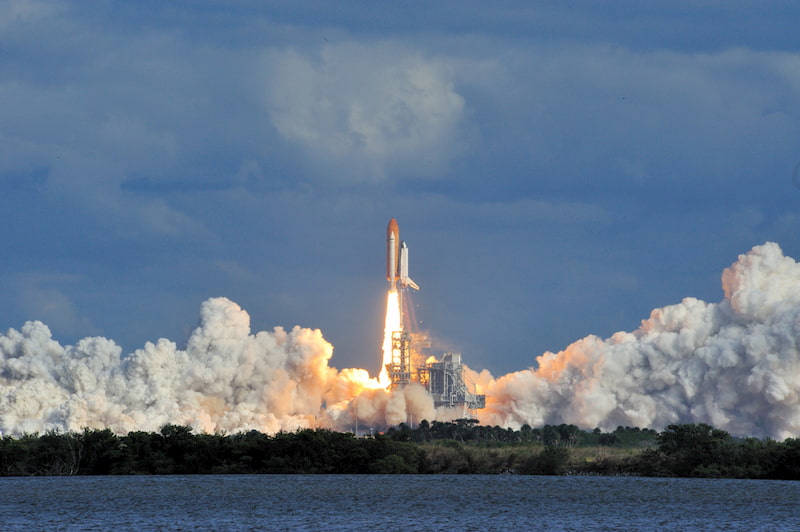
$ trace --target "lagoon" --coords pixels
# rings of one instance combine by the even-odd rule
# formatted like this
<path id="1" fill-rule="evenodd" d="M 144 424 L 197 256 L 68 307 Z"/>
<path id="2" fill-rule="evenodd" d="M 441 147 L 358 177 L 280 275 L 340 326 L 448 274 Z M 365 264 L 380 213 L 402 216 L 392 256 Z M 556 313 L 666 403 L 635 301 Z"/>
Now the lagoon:
<path id="1" fill-rule="evenodd" d="M 3 530 L 376 530 L 627 530 L 800 530 L 800 483 L 789 481 L 615 477 L 553 477 L 502 475 L 175 475 L 165 476 L 45 477 L 0 477 L 0 520 Z"/>

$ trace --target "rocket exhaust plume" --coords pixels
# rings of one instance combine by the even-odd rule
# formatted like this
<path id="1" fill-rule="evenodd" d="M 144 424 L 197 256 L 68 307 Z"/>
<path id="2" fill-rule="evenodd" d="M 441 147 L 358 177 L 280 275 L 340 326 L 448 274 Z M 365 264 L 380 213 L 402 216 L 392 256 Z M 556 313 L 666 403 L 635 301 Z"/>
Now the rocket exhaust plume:
<path id="1" fill-rule="evenodd" d="M 379 375 L 379 383 L 384 388 L 388 388 L 391 383 L 386 366 L 392 362 L 392 333 L 402 329 L 402 324 L 400 308 L 399 295 L 396 289 L 388 291 L 387 298 L 387 302 L 385 319 L 384 336 L 382 347 L 382 362 Z"/>
<path id="2" fill-rule="evenodd" d="M 189 337 L 185 351 L 164 338 L 121 357 L 121 348 L 108 338 L 85 338 L 73 346 L 62 346 L 53 339 L 47 325 L 37 321 L 26 322 L 20 331 L 12 329 L 0 337 L 0 435 L 17 435 L 52 430 L 79 431 L 85 428 L 108 428 L 121 434 L 137 430 L 156 431 L 166 424 L 188 425 L 202 432 L 261 430 L 270 433 L 316 427 L 350 430 L 357 415 L 363 426 L 382 427 L 404 421 L 408 410 L 417 419 L 435 419 L 432 403 L 409 391 L 387 392 L 361 368 L 338 371 L 328 364 L 334 350 L 319 331 L 297 326 L 288 331 L 280 327 L 251 335 L 249 314 L 227 298 L 211 298 L 201 305 L 199 325 Z"/>
<path id="3" fill-rule="evenodd" d="M 413 419 L 437 419 L 430 395 L 417 385 L 389 391 L 364 369 L 336 369 L 329 365 L 333 350 L 320 331 L 298 327 L 251 333 L 249 315 L 231 300 L 215 297 L 201 304 L 199 324 L 182 350 L 165 338 L 126 354 L 111 340 L 99 337 L 85 338 L 72 347 L 59 345 L 45 324 L 34 320 L 0 335 L 0 431 L 3 435 L 106 427 L 120 434 L 134 430 L 156 431 L 168 423 L 187 425 L 204 432 L 257 430 L 268 432 L 313 427 L 351 430 L 356 418 L 361 427 L 382 427 Z M 800 264 L 783 254 L 777 244 L 767 242 L 742 256 L 721 274 L 724 297 L 720 303 L 707 303 L 693 298 L 653 311 L 635 332 L 619 332 L 605 340 L 590 335 L 558 353 L 546 353 L 537 358 L 537 367 L 494 378 L 486 371 L 469 375 L 487 396 L 487 407 L 478 413 L 482 424 L 508 426 L 572 423 L 584 428 L 614 429 L 617 425 L 662 428 L 669 423 L 706 422 L 737 435 L 768 436 L 781 439 L 800 435 Z"/>
<path id="4" fill-rule="evenodd" d="M 677 304 L 657 309 L 633 332 L 619 332 L 604 340 L 592 335 L 576 342 L 559 353 L 545 353 L 537 359 L 537 368 L 516 372 L 494 380 L 487 374 L 473 376 L 485 386 L 488 407 L 479 414 L 481 423 L 517 427 L 526 423 L 532 426 L 555 423 L 572 423 L 585 428 L 599 427 L 607 431 L 621 425 L 661 429 L 668 424 L 705 422 L 739 436 L 767 436 L 780 439 L 800 436 L 800 264 L 783 255 L 777 243 L 766 243 L 743 255 L 722 273 L 723 301 L 711 304 L 690 297 Z"/>

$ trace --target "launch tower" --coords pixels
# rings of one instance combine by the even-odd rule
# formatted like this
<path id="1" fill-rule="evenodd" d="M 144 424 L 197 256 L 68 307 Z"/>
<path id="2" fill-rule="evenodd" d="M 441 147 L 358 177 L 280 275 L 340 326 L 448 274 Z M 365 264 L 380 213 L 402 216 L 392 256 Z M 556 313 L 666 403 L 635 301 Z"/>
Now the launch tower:
<path id="1" fill-rule="evenodd" d="M 460 353 L 445 353 L 440 361 L 428 363 L 418 369 L 419 381 L 424 384 L 429 393 L 433 396 L 435 407 L 462 407 L 466 410 L 472 411 L 485 408 L 485 395 L 472 393 L 469 391 L 463 375 L 463 370 Z"/>

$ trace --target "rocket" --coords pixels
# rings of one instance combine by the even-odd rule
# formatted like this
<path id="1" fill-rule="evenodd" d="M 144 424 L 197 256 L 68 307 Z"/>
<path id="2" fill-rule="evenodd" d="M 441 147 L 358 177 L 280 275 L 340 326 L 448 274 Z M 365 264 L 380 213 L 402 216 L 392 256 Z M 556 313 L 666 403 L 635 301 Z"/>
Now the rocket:
<path id="1" fill-rule="evenodd" d="M 390 291 L 396 291 L 398 280 L 402 288 L 411 287 L 419 291 L 418 285 L 410 278 L 408 272 L 408 247 L 406 243 L 400 241 L 399 234 L 399 226 L 395 218 L 391 218 L 387 230 L 387 279 L 389 282 Z"/>

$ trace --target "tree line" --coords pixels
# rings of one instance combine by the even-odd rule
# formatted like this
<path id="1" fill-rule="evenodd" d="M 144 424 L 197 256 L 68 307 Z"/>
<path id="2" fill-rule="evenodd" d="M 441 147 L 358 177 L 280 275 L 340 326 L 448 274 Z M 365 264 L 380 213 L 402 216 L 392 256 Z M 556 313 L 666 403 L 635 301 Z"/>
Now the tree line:
<path id="1" fill-rule="evenodd" d="M 610 432 L 580 430 L 572 424 L 532 428 L 526 425 L 517 430 L 477 425 L 472 419 L 453 422 L 422 422 L 414 428 L 404 424 L 367 438 L 325 429 L 306 429 L 269 435 L 255 431 L 233 434 L 194 434 L 189 426 L 167 425 L 158 432 L 132 432 L 120 437 L 108 429 L 85 429 L 81 432 L 57 432 L 0 438 L 0 476 L 41 475 L 315 473 L 380 474 L 388 473 L 571 474 L 747 478 L 800 480 L 800 439 L 788 439 L 782 442 L 749 438 L 741 439 L 705 424 L 670 425 L 661 432 L 624 426 Z"/>
<path id="2" fill-rule="evenodd" d="M 500 446 L 510 444 L 538 443 L 547 446 L 573 447 L 580 446 L 606 446 L 645 447 L 654 444 L 658 434 L 655 430 L 620 426 L 611 433 L 603 433 L 598 427 L 591 431 L 585 431 L 572 424 L 549 425 L 539 428 L 533 428 L 526 424 L 518 430 L 496 426 L 480 426 L 475 419 L 458 419 L 453 422 L 421 421 L 418 426 L 413 428 L 404 424 L 389 429 L 387 433 L 394 438 L 419 443 L 431 442 L 439 440 L 454 440 L 466 443 Z"/>
<path id="3" fill-rule="evenodd" d="M 308 429 L 290 433 L 281 432 L 271 436 L 255 431 L 230 435 L 214 434 L 194 434 L 189 426 L 166 425 L 158 432 L 130 432 L 124 436 L 118 436 L 108 429 L 86 429 L 79 433 L 48 432 L 42 435 L 26 435 L 18 439 L 7 436 L 0 439 L 0 475 L 97 475 L 120 474 L 203 474 L 294 473 L 417 473 L 423 454 L 417 446 L 380 435 L 373 438 L 356 438 L 353 434 L 321 429 Z"/>

